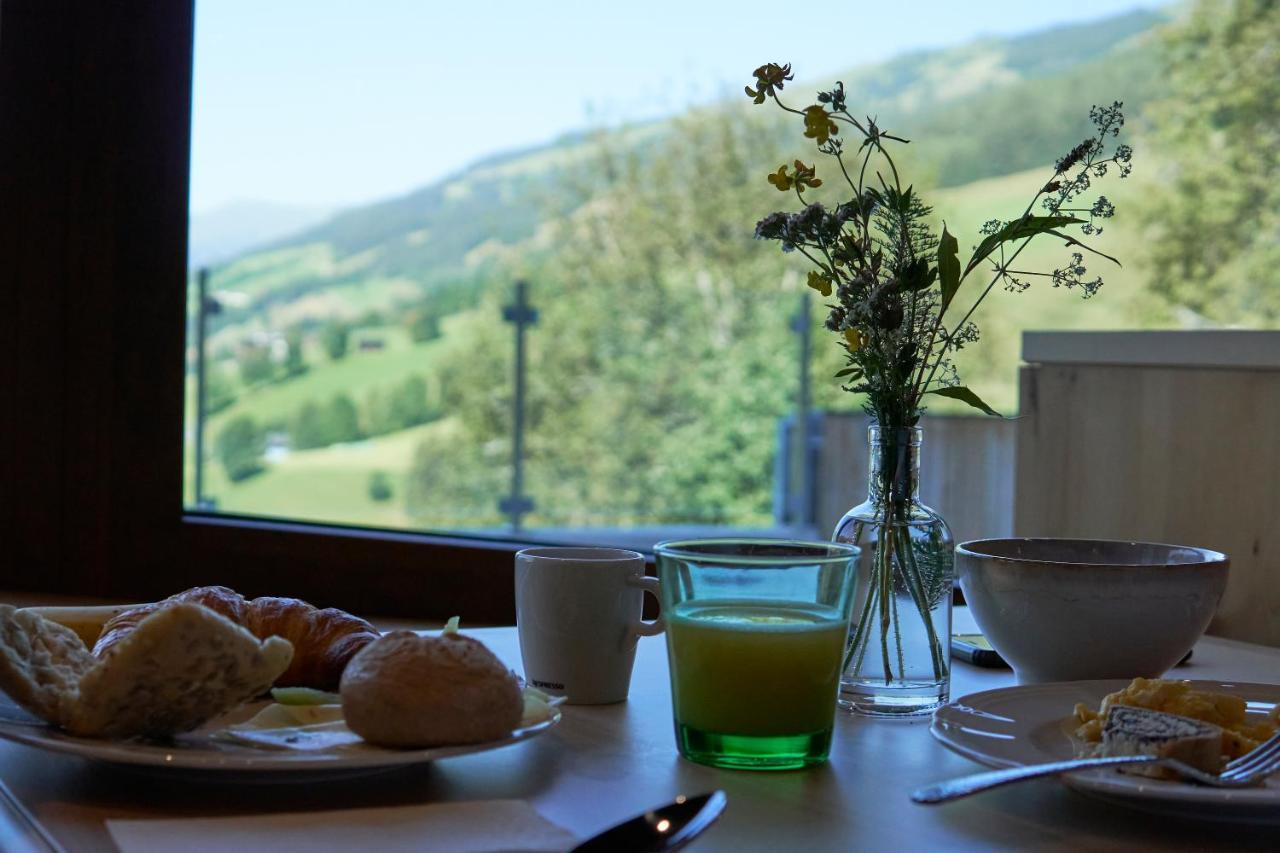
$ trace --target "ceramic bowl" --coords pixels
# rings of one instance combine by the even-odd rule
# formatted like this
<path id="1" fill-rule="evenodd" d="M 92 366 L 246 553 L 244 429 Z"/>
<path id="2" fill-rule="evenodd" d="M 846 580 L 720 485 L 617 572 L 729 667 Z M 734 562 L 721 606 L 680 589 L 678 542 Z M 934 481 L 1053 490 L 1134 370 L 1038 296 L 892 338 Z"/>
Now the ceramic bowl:
<path id="1" fill-rule="evenodd" d="M 980 540 L 961 543 L 956 552 L 957 573 L 966 601 L 985 636 L 1016 672 L 1019 683 L 1113 678 L 1160 677 L 1188 652 L 1209 625 L 1226 585 L 1229 561 L 1223 553 L 1194 547 L 1123 541 L 1034 538 Z"/>

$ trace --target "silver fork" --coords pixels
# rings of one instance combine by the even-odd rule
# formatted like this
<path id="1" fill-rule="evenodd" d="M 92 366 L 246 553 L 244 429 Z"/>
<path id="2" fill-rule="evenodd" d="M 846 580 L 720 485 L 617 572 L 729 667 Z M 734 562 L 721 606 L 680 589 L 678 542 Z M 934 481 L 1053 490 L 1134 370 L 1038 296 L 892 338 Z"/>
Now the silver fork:
<path id="1" fill-rule="evenodd" d="M 1080 770 L 1128 765 L 1159 764 L 1174 771 L 1184 778 L 1213 787 L 1236 788 L 1254 785 L 1280 770 L 1280 732 L 1245 755 L 1228 763 L 1220 774 L 1207 773 L 1174 759 L 1145 756 L 1123 756 L 1081 759 L 1018 767 L 976 774 L 925 786 L 911 793 L 912 801 L 923 804 L 935 804 L 953 800 L 1012 783 Z"/>

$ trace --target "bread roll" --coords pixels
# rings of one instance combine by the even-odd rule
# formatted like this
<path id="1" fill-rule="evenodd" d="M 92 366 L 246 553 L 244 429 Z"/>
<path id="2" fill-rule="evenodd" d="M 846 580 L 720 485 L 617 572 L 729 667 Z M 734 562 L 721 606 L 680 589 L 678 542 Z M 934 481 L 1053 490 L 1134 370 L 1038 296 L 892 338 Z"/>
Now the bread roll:
<path id="1" fill-rule="evenodd" d="M 261 642 L 241 627 L 205 607 L 192 603 L 178 603 L 149 612 L 103 659 L 92 656 L 74 631 L 37 615 L 0 604 L 0 687 L 14 700 L 38 716 L 77 735 L 95 737 L 165 737 L 187 731 L 266 691 L 289 663 L 293 651 L 287 641 L 277 637 Z"/>
<path id="2" fill-rule="evenodd" d="M 523 708 L 522 692 L 515 675 L 480 641 L 453 633 L 437 637 L 425 637 L 407 631 L 391 632 L 353 657 L 341 680 L 342 703 L 347 726 L 370 743 L 388 747 L 415 748 L 484 742 L 507 736 L 519 723 Z"/>
<path id="3" fill-rule="evenodd" d="M 303 686 L 330 691 L 336 689 L 348 661 L 361 649 L 380 636 L 375 628 L 366 621 L 336 608 L 319 609 L 304 601 L 292 598 L 264 597 L 248 600 L 227 587 L 210 586 L 189 589 L 156 603 L 139 606 L 119 614 L 106 623 L 93 649 L 94 655 L 104 658 L 146 618 L 161 609 L 176 603 L 196 603 L 245 628 L 261 641 L 276 636 L 289 641 L 295 649 L 290 667 L 276 680 L 276 686 Z"/>

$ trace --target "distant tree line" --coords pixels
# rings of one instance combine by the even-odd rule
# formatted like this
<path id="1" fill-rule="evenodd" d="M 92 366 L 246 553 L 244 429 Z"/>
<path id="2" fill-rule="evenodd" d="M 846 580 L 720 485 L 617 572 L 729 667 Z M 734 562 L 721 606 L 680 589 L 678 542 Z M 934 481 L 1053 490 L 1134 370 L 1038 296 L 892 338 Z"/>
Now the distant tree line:
<path id="1" fill-rule="evenodd" d="M 291 449 L 308 450 L 384 435 L 430 422 L 441 416 L 440 406 L 431 401 L 427 380 L 416 373 L 389 387 L 372 389 L 366 396 L 362 410 L 349 393 L 339 392 L 327 400 L 310 400 L 302 404 L 282 426 L 288 435 Z M 263 470 L 262 456 L 265 451 L 267 434 L 274 426 L 261 423 L 247 414 L 232 419 L 222 430 L 215 443 L 215 452 L 229 479 L 237 483 Z M 380 485 L 373 490 L 380 494 L 386 490 Z"/>

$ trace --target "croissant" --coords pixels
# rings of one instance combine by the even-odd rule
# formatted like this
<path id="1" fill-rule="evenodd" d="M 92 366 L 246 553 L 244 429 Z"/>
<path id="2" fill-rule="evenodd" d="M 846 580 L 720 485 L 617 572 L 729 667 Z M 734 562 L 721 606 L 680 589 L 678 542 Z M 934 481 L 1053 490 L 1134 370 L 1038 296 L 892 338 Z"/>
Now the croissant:
<path id="1" fill-rule="evenodd" d="M 319 609 L 303 601 L 291 598 L 263 597 L 249 600 L 224 586 L 194 588 L 171 596 L 163 601 L 139 606 L 123 612 L 106 622 L 92 652 L 101 658 L 143 619 L 154 611 L 175 603 L 186 602 L 202 605 L 240 625 L 262 640 L 275 635 L 288 640 L 294 647 L 293 659 L 288 668 L 275 682 L 275 686 L 305 686 L 325 690 L 337 690 L 343 670 L 351 658 L 380 635 L 370 623 L 344 611 L 333 608 Z"/>

